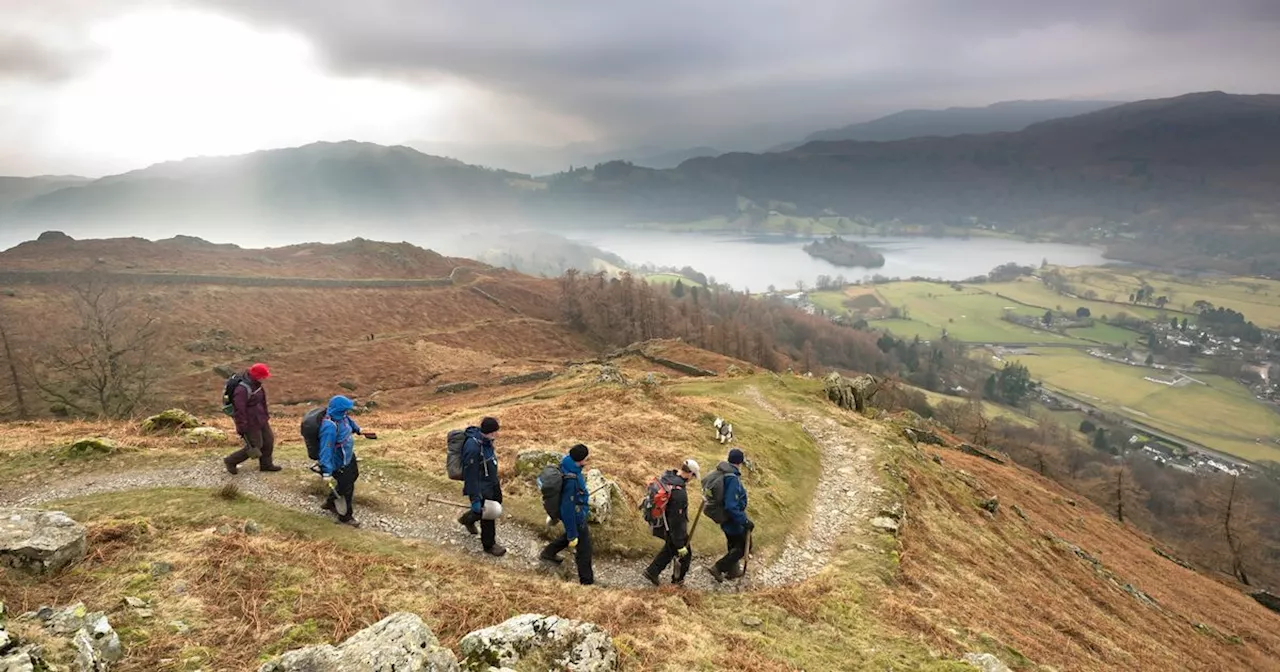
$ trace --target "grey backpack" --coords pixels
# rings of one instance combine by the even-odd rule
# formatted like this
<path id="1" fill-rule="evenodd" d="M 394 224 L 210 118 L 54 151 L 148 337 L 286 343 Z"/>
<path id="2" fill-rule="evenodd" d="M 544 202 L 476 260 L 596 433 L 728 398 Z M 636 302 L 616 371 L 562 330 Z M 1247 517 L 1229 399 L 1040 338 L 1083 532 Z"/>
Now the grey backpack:
<path id="1" fill-rule="evenodd" d="M 709 518 L 718 524 L 727 523 L 728 517 L 724 507 L 724 472 L 717 470 L 702 479 L 701 483 L 703 491 L 704 511 Z"/>
<path id="2" fill-rule="evenodd" d="M 448 477 L 452 480 L 460 481 L 464 480 L 462 464 L 462 451 L 467 437 L 465 430 L 456 429 L 448 432 L 447 439 L 446 469 Z"/>

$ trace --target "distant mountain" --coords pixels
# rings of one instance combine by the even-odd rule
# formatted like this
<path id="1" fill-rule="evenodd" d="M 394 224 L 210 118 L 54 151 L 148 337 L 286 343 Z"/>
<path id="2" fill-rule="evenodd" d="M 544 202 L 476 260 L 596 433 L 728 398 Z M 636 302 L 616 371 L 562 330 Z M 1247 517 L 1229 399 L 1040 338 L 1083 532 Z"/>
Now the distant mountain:
<path id="1" fill-rule="evenodd" d="M 673 168 L 688 159 L 721 154 L 714 148 L 702 146 L 682 149 L 666 149 L 654 146 L 606 147 L 591 143 L 576 143 L 560 146 L 544 146 L 520 144 L 498 144 L 413 141 L 408 145 L 429 154 L 453 157 L 472 165 L 503 168 L 531 175 L 548 175 L 583 166 L 589 167 L 615 160 L 621 160 L 651 168 Z"/>
<path id="2" fill-rule="evenodd" d="M 647 156 L 623 157 L 636 165 L 655 169 L 674 168 L 685 161 L 698 158 L 719 156 L 722 152 L 710 147 L 701 146 L 693 148 L 663 152 Z"/>
<path id="3" fill-rule="evenodd" d="M 159 164 L 147 168 L 43 193 L 12 204 L 10 216 L 27 221 L 58 223 L 63 221 L 198 222 L 274 223 L 302 218 L 309 222 L 390 220 L 405 221 L 413 217 L 504 212 L 519 192 L 509 184 L 526 176 L 468 165 L 456 160 L 431 156 L 403 146 L 390 147 L 349 141 L 257 152 L 238 156 L 197 158 Z"/>
<path id="4" fill-rule="evenodd" d="M 869 121 L 816 132 L 809 135 L 801 142 L 782 144 L 769 151 L 788 151 L 809 142 L 822 141 L 889 141 L 920 137 L 945 137 L 966 134 L 1019 131 L 1034 123 L 1059 118 L 1084 114 L 1120 104 L 1114 101 L 1037 100 L 1000 102 L 984 107 L 953 107 L 941 110 L 906 110 Z"/>
<path id="5" fill-rule="evenodd" d="M 0 212 L 13 203 L 71 186 L 82 184 L 92 180 L 76 176 L 0 177 Z"/>

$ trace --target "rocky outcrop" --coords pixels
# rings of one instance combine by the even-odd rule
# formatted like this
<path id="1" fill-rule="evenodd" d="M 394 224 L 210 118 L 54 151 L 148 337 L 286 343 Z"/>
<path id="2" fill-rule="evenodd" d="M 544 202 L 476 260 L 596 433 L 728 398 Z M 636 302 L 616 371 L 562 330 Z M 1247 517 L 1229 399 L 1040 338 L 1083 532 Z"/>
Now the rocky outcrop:
<path id="1" fill-rule="evenodd" d="M 590 469 L 585 476 L 585 484 L 590 495 L 589 500 L 589 521 L 603 524 L 608 520 L 611 514 L 615 491 L 620 494 L 620 488 L 615 482 L 605 478 L 599 469 Z"/>
<path id="2" fill-rule="evenodd" d="M 524 614 L 510 619 L 499 625 L 469 633 L 460 642 L 463 669 L 469 672 L 487 672 L 492 668 L 510 668 L 516 670 L 563 670 L 567 672 L 606 672 L 618 669 L 618 654 L 608 633 L 594 624 L 538 614 Z"/>
<path id="3" fill-rule="evenodd" d="M 853 379 L 846 378 L 835 372 L 831 372 L 824 380 L 824 387 L 828 399 L 842 408 L 859 412 L 863 412 L 867 403 L 874 397 L 879 383 L 873 376 L 863 375 Z"/>
<path id="4" fill-rule="evenodd" d="M 547 370 L 545 371 L 537 371 L 524 374 L 507 376 L 500 379 L 499 384 L 504 386 L 534 382 L 538 382 L 548 380 L 554 376 L 554 371 Z"/>
<path id="5" fill-rule="evenodd" d="M 312 646 L 288 652 L 265 663 L 258 668 L 258 672 L 456 672 L 459 668 L 456 658 L 450 650 L 441 646 L 434 634 L 416 614 L 398 612 L 360 631 L 336 647 L 331 645 Z"/>
<path id="6" fill-rule="evenodd" d="M 44 607 L 34 615 L 43 621 L 43 627 L 55 635 L 70 636 L 75 655 L 76 669 L 80 672 L 106 672 L 110 665 L 122 659 L 123 653 L 120 638 L 109 623 L 104 612 L 89 612 L 81 601 L 59 610 Z M 22 669 L 23 661 L 19 655 L 16 668 L 7 668 L 0 662 L 0 672 L 5 672 L 9 669 Z M 29 649 L 27 657 L 34 664 L 38 653 Z"/>
<path id="7" fill-rule="evenodd" d="M 1258 591 L 1260 592 L 1251 593 L 1251 597 L 1260 604 L 1276 613 L 1280 613 L 1280 597 L 1267 591 Z"/>
<path id="8" fill-rule="evenodd" d="M 140 428 L 143 433 L 174 433 L 184 430 L 193 429 L 201 425 L 200 420 L 193 415 L 184 410 L 175 408 L 166 410 L 160 413 L 147 418 L 141 423 Z"/>
<path id="9" fill-rule="evenodd" d="M 515 464 L 515 473 L 520 476 L 536 476 L 545 466 L 559 463 L 562 458 L 563 454 L 545 450 L 533 449 L 519 452 Z"/>
<path id="10" fill-rule="evenodd" d="M 187 430 L 184 434 L 187 443 L 192 445 L 201 444 L 222 444 L 228 442 L 228 435 L 223 430 L 213 427 L 197 427 L 192 429 Z"/>
<path id="11" fill-rule="evenodd" d="M 85 528 L 62 512 L 31 509 L 0 508 L 0 565 L 37 573 L 55 572 L 83 557 L 86 551 L 86 535 Z"/>
<path id="12" fill-rule="evenodd" d="M 1012 672 L 1009 668 L 995 656 L 989 653 L 968 653 L 963 658 L 965 662 L 978 669 L 984 672 Z"/>
<path id="13" fill-rule="evenodd" d="M 439 385 L 435 391 L 437 394 L 446 393 L 454 393 L 466 391 L 478 388 L 479 384 L 474 382 L 465 381 Z"/>

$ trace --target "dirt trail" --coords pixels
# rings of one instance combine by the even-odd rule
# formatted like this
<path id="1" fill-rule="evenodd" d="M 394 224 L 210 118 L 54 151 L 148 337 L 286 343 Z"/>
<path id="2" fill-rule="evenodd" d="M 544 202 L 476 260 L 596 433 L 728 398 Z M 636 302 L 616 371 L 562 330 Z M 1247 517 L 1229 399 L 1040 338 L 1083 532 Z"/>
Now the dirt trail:
<path id="1" fill-rule="evenodd" d="M 684 585 L 691 589 L 732 592 L 746 588 L 771 587 L 804 581 L 826 565 L 837 538 L 857 521 L 869 519 L 877 487 L 871 466 L 873 450 L 847 429 L 830 420 L 811 413 L 783 413 L 753 387 L 744 393 L 763 409 L 778 418 L 799 422 L 821 450 L 821 477 L 816 491 L 820 494 L 806 524 L 798 524 L 775 560 L 762 568 L 754 565 L 745 580 L 717 584 L 703 568 L 723 552 L 718 548 L 698 553 Z M 287 470 L 279 473 L 259 473 L 251 461 L 242 466 L 239 476 L 231 476 L 224 471 L 219 457 L 177 467 L 75 477 L 31 491 L 0 494 L 0 505 L 35 506 L 62 499 L 109 492 L 169 487 L 216 489 L 232 481 L 246 494 L 305 514 L 328 515 L 319 510 L 320 498 L 302 493 L 296 474 L 305 473 L 310 463 L 293 460 L 280 462 Z M 478 540 L 467 533 L 455 520 L 462 509 L 426 502 L 426 494 L 402 483 L 379 478 L 376 473 L 361 474 L 364 482 L 375 480 L 379 488 L 390 490 L 411 503 L 398 513 L 355 506 L 363 528 L 399 537 L 426 541 L 451 552 L 467 554 L 477 560 L 512 569 L 559 575 L 577 580 L 570 553 L 561 553 L 566 560 L 558 568 L 537 558 L 546 542 L 533 529 L 511 521 L 498 523 L 497 540 L 509 550 L 502 559 L 482 554 Z M 597 585 L 622 588 L 652 587 L 640 574 L 649 561 L 597 556 L 593 562 Z"/>

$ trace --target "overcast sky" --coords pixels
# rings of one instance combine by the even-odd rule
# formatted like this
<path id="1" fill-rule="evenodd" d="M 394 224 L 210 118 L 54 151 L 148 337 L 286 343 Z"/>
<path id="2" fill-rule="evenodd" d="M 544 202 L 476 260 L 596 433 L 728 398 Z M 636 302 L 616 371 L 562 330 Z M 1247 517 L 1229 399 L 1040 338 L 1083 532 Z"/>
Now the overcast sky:
<path id="1" fill-rule="evenodd" d="M 1050 98 L 1135 99 L 1214 89 L 1240 93 L 1280 92 L 1280 0 L 816 0 L 787 2 L 767 0 L 548 0 L 541 2 L 430 0 L 0 0 L 0 174 L 72 173 L 96 176 L 196 154 L 224 154 L 350 138 L 385 143 L 419 140 L 476 143 L 654 145 L 670 148 L 707 144 L 723 149 L 759 149 L 824 128 L 867 119 L 904 108 L 982 105 L 1001 100 Z"/>

